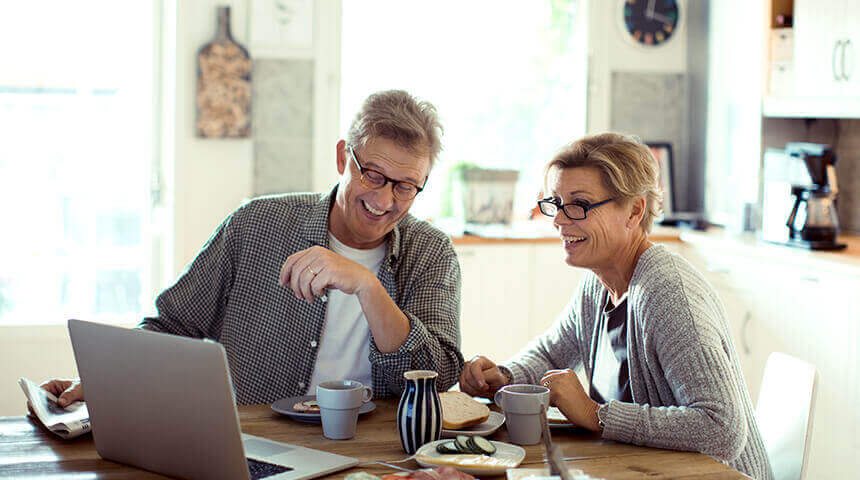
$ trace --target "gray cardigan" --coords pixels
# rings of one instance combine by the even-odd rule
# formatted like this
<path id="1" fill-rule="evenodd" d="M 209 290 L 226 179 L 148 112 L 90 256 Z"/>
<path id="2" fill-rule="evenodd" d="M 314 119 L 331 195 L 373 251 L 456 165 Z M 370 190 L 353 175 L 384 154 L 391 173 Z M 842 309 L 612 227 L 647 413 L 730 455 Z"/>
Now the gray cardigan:
<path id="1" fill-rule="evenodd" d="M 685 260 L 662 245 L 655 245 L 644 252 L 639 259 L 628 289 L 628 318 L 627 343 L 630 382 L 633 404 L 611 400 L 602 416 L 605 422 L 603 438 L 640 445 L 705 453 L 756 479 L 772 479 L 773 475 L 755 418 L 751 400 L 744 381 L 723 306 L 717 294 L 700 273 Z M 595 274 L 588 272 L 571 301 L 549 330 L 534 340 L 504 366 L 511 371 L 513 383 L 537 383 L 548 369 L 583 367 L 589 379 L 594 365 L 593 343 L 596 339 L 596 317 L 606 290 Z"/>

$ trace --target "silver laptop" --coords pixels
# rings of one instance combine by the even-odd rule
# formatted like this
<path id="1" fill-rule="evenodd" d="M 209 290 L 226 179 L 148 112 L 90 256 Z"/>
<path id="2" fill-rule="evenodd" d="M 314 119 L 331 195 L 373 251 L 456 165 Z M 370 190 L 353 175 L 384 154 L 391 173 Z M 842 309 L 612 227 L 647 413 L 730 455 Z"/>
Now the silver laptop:
<path id="1" fill-rule="evenodd" d="M 175 477 L 194 479 L 251 479 L 264 478 L 276 480 L 313 478 L 357 465 L 358 459 L 242 434 L 235 405 L 235 399 L 223 347 L 218 343 L 134 329 L 128 329 L 77 320 L 69 320 L 69 331 L 91 419 L 96 449 L 103 458 Z"/>

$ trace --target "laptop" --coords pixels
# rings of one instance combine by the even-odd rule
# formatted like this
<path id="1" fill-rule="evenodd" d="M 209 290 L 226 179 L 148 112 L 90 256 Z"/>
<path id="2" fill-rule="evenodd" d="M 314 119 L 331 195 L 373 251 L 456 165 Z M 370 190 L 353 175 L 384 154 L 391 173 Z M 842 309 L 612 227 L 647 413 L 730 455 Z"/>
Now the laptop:
<path id="1" fill-rule="evenodd" d="M 358 465 L 357 459 L 295 445 L 281 443 L 241 433 L 225 351 L 219 343 L 135 329 L 129 329 L 78 320 L 68 320 L 69 331 L 92 425 L 95 445 L 100 456 L 106 459 L 175 477 L 194 479 L 265 479 L 276 480 L 313 478 Z"/>

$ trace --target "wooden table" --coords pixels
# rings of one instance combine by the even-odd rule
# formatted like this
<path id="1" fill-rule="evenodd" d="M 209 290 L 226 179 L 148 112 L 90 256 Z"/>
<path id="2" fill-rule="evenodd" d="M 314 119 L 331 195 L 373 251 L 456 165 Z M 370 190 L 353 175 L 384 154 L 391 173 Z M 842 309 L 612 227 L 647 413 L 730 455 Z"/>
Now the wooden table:
<path id="1" fill-rule="evenodd" d="M 155 474 L 101 459 L 95 450 L 91 434 L 66 442 L 48 432 L 28 416 L 0 417 L 0 477 L 21 479 L 46 477 L 99 479 L 166 478 Z M 566 457 L 576 457 L 567 463 L 593 476 L 610 479 L 655 478 L 736 479 L 748 477 L 703 454 L 640 447 L 602 440 L 589 432 L 570 429 L 553 429 L 553 441 L 562 446 Z M 239 408 L 243 432 L 289 443 L 296 444 L 358 458 L 361 462 L 399 460 L 407 457 L 400 445 L 394 422 L 397 400 L 376 400 L 376 410 L 359 418 L 356 438 L 340 441 L 324 439 L 320 425 L 297 422 L 273 412 L 267 404 Z M 544 466 L 542 445 L 524 447 L 527 454 L 521 466 L 536 468 Z M 397 471 L 380 465 L 355 467 L 328 477 L 342 478 L 349 473 L 363 470 L 380 476 Z M 503 428 L 489 438 L 508 442 L 507 431 Z M 413 460 L 400 465 L 409 468 L 420 468 Z"/>

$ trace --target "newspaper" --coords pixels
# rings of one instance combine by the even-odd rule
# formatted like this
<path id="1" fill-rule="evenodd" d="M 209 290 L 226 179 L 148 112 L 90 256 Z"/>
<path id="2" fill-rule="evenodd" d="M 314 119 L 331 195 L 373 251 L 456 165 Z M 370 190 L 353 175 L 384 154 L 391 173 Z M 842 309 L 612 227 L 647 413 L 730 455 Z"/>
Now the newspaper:
<path id="1" fill-rule="evenodd" d="M 75 438 L 91 431 L 89 415 L 85 402 L 75 402 L 64 408 L 59 406 L 55 396 L 27 378 L 19 378 L 18 382 L 26 397 L 32 410 L 44 426 L 53 433 L 65 439 Z"/>

